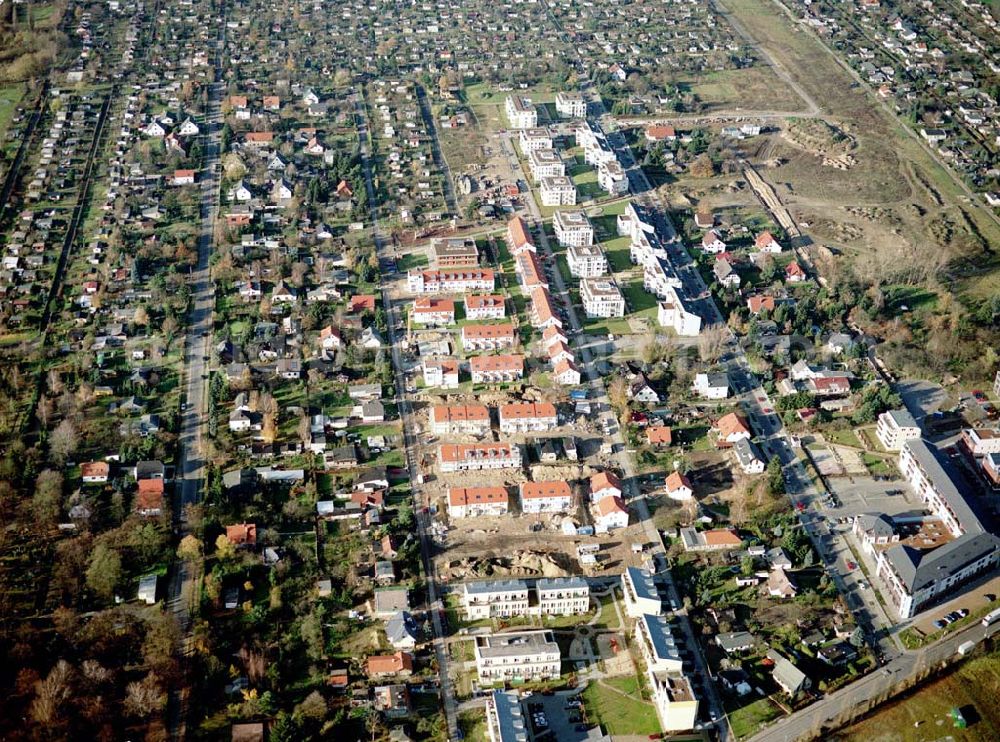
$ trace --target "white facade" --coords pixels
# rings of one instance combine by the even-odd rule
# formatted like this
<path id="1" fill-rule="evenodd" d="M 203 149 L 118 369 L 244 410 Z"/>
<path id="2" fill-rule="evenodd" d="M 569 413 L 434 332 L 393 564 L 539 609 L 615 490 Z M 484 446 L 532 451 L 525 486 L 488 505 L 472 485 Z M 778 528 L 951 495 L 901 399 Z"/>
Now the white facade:
<path id="1" fill-rule="evenodd" d="M 629 192 L 629 180 L 623 167 L 616 161 L 602 162 L 598 167 L 598 184 L 609 194 L 613 196 L 623 195 Z"/>
<path id="2" fill-rule="evenodd" d="M 570 178 L 565 176 L 541 177 L 539 190 L 542 206 L 571 206 L 576 205 L 577 197 L 576 187 Z"/>
<path id="3" fill-rule="evenodd" d="M 484 487 L 460 488 L 448 488 L 448 513 L 450 518 L 498 517 L 506 515 L 509 509 L 507 490 L 503 487 Z"/>
<path id="4" fill-rule="evenodd" d="M 520 485 L 520 501 L 522 513 L 529 514 L 569 512 L 572 504 L 572 492 L 568 484 L 564 481 L 549 481 L 547 482 L 525 482 Z"/>
<path id="5" fill-rule="evenodd" d="M 530 152 L 527 158 L 530 171 L 534 182 L 540 182 L 542 178 L 551 177 L 561 177 L 566 175 L 565 165 L 560 155 L 554 149 L 538 149 Z"/>
<path id="6" fill-rule="evenodd" d="M 517 680 L 542 680 L 560 677 L 560 651 L 551 631 L 530 631 L 476 637 L 474 655 L 480 682 L 487 684 Z"/>
<path id="7" fill-rule="evenodd" d="M 876 428 L 876 435 L 878 439 L 887 450 L 894 451 L 901 450 L 905 442 L 921 438 L 920 428 L 910 413 L 904 409 L 898 410 L 889 410 L 879 415 Z"/>
<path id="8" fill-rule="evenodd" d="M 539 432 L 550 430 L 558 426 L 558 418 L 555 406 L 549 403 L 512 403 L 503 405 L 499 409 L 499 428 L 501 433 L 507 433 Z"/>
<path id="9" fill-rule="evenodd" d="M 407 284 L 410 293 L 460 293 L 478 291 L 492 291 L 494 287 L 494 274 L 492 270 L 459 269 L 438 271 L 434 270 L 412 270 L 408 273 Z"/>
<path id="10" fill-rule="evenodd" d="M 664 614 L 664 607 L 661 589 L 665 585 L 653 573 L 648 570 L 636 567 L 627 567 L 621 577 L 622 588 L 626 613 L 630 618 L 637 618 L 646 614 L 657 616 Z"/>
<path id="11" fill-rule="evenodd" d="M 528 129 L 537 127 L 538 120 L 536 108 L 532 103 L 516 95 L 508 95 L 505 104 L 505 111 L 511 128 L 518 129 Z"/>
<path id="12" fill-rule="evenodd" d="M 487 407 L 482 405 L 433 405 L 430 411 L 429 421 L 431 431 L 436 435 L 484 435 L 491 430 L 489 411 Z"/>
<path id="13" fill-rule="evenodd" d="M 594 240 L 594 229 L 586 215 L 581 211 L 563 211 L 559 210 L 553 216 L 553 226 L 555 235 L 560 245 L 565 247 L 591 245 Z"/>
<path id="14" fill-rule="evenodd" d="M 522 580 L 492 580 L 466 583 L 462 586 L 461 602 L 465 612 L 466 620 L 473 621 L 497 617 L 505 618 L 527 616 L 529 607 L 528 585 Z"/>
<path id="15" fill-rule="evenodd" d="M 586 245 L 582 246 L 569 246 L 566 256 L 568 266 L 572 276 L 579 278 L 592 278 L 604 275 L 608 272 L 608 263 L 606 255 L 600 245 Z"/>
<path id="16" fill-rule="evenodd" d="M 581 298 L 585 312 L 588 317 L 621 317 L 625 315 L 625 303 L 624 298 L 617 286 L 611 279 L 593 278 L 583 278 L 580 284 L 580 290 Z"/>
<path id="17" fill-rule="evenodd" d="M 429 387 L 450 388 L 457 388 L 459 384 L 459 374 L 457 361 L 450 359 L 443 359 L 425 358 L 422 363 L 423 375 L 425 386 Z"/>
<path id="18" fill-rule="evenodd" d="M 538 150 L 551 150 L 553 147 L 553 140 L 548 130 L 540 128 L 534 128 L 530 129 L 522 129 L 519 135 L 519 141 L 522 151 L 525 155 Z"/>
<path id="19" fill-rule="evenodd" d="M 586 118 L 587 104 L 581 93 L 575 92 L 559 91 L 556 96 L 555 103 L 556 111 L 562 116 L 569 118 Z"/>
<path id="20" fill-rule="evenodd" d="M 647 679 L 653 694 L 653 701 L 662 728 L 668 732 L 693 729 L 696 722 L 698 710 L 698 702 L 688 677 L 682 674 L 660 673 L 647 669 Z"/>
<path id="21" fill-rule="evenodd" d="M 503 443 L 499 444 L 439 444 L 438 451 L 441 472 L 450 473 L 464 471 L 479 471 L 517 468 L 521 467 L 521 454 L 518 446 Z"/>
<path id="22" fill-rule="evenodd" d="M 676 292 L 672 292 L 673 296 L 669 299 L 658 304 L 658 322 L 660 326 L 672 328 L 678 336 L 695 337 L 700 334 L 702 320 L 700 316 L 687 310 L 684 304 L 676 294 Z"/>

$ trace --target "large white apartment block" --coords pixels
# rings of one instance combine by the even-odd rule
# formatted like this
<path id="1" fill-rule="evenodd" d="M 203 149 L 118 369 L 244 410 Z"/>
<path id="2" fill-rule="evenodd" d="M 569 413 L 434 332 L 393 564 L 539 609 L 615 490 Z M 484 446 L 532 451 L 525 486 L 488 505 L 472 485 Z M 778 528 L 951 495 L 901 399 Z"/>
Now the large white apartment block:
<path id="1" fill-rule="evenodd" d="M 560 177 L 566 175 L 565 164 L 558 152 L 553 149 L 541 149 L 532 151 L 528 155 L 528 165 L 534 182 L 540 182 L 543 177 Z"/>
<path id="2" fill-rule="evenodd" d="M 486 710 L 487 730 L 490 742 L 529 742 L 528 725 L 517 692 L 511 691 L 495 690 L 487 700 Z"/>
<path id="3" fill-rule="evenodd" d="M 662 729 L 668 732 L 689 730 L 695 727 L 698 711 L 698 702 L 689 679 L 686 675 L 652 671 L 647 668 L 647 679 L 652 692 L 652 698 Z"/>
<path id="4" fill-rule="evenodd" d="M 899 469 L 923 503 L 949 530 L 954 539 L 937 548 L 920 550 L 897 544 L 876 553 L 876 572 L 887 588 L 883 593 L 901 619 L 909 618 L 944 596 L 955 597 L 957 586 L 995 567 L 1000 561 L 1000 540 L 986 529 L 942 464 L 934 447 L 921 439 L 904 442 L 899 461 Z"/>
<path id="5" fill-rule="evenodd" d="M 522 512 L 526 514 L 555 513 L 568 512 L 571 508 L 573 497 L 569 484 L 565 481 L 543 481 L 539 482 L 525 482 L 520 485 L 520 501 Z"/>
<path id="6" fill-rule="evenodd" d="M 591 121 L 583 121 L 577 128 L 576 136 L 578 145 L 584 149 L 585 163 L 596 167 L 604 162 L 608 162 L 617 159 L 613 149 L 608 142 L 606 137 L 599 125 Z"/>
<path id="7" fill-rule="evenodd" d="M 505 300 L 503 296 L 498 294 L 490 294 L 486 295 L 470 295 L 465 298 L 465 311 L 466 319 L 473 320 L 480 320 L 503 319 L 505 315 Z"/>
<path id="8" fill-rule="evenodd" d="M 894 451 L 901 450 L 905 442 L 921 438 L 921 429 L 911 414 L 905 408 L 886 411 L 879 415 L 876 428 L 876 435 L 878 439 L 887 450 Z"/>
<path id="9" fill-rule="evenodd" d="M 513 347 L 515 340 L 515 332 L 512 324 L 499 324 L 495 325 L 463 325 L 461 333 L 461 341 L 464 351 L 490 351 Z"/>
<path id="10" fill-rule="evenodd" d="M 486 383 L 508 383 L 524 377 L 524 356 L 516 354 L 502 354 L 498 355 L 475 356 L 469 360 L 471 379 L 474 384 Z"/>
<path id="11" fill-rule="evenodd" d="M 657 575 L 648 570 L 637 567 L 627 567 L 621 577 L 622 587 L 626 612 L 629 617 L 638 618 L 643 615 L 649 615 L 658 616 L 664 613 L 664 601 L 666 592 L 668 588 L 668 578 L 663 575 Z"/>
<path id="12" fill-rule="evenodd" d="M 548 130 L 543 128 L 522 129 L 519 135 L 519 142 L 523 153 L 526 155 L 531 152 L 542 150 L 550 150 L 554 147 L 552 137 Z"/>
<path id="13" fill-rule="evenodd" d="M 476 636 L 474 653 L 479 681 L 485 684 L 501 682 L 543 680 L 560 677 L 560 652 L 552 631 L 542 630 L 480 636 Z"/>
<path id="14" fill-rule="evenodd" d="M 544 578 L 537 581 L 535 588 L 538 599 L 538 610 L 543 615 L 577 615 L 585 613 L 589 610 L 590 602 L 589 584 L 581 577 L 567 577 L 565 578 Z"/>
<path id="15" fill-rule="evenodd" d="M 571 206 L 576 205 L 577 197 L 576 187 L 571 179 L 566 176 L 549 176 L 540 179 L 540 197 L 543 206 Z"/>
<path id="16" fill-rule="evenodd" d="M 559 115 L 569 118 L 586 118 L 587 104 L 582 94 L 578 92 L 568 91 L 561 91 L 556 95 L 555 102 L 556 111 Z"/>
<path id="17" fill-rule="evenodd" d="M 602 276 L 608 272 L 608 263 L 605 251 L 597 244 L 580 246 L 572 245 L 568 247 L 566 256 L 571 275 L 578 278 L 592 278 Z"/>
<path id="18" fill-rule="evenodd" d="M 683 663 L 680 652 L 680 648 L 673 634 L 667 617 L 663 615 L 642 614 L 635 623 L 634 636 L 648 667 L 657 672 L 665 672 L 678 673 L 682 671 Z"/>
<path id="19" fill-rule="evenodd" d="M 408 274 L 407 283 L 409 292 L 417 294 L 446 293 L 460 293 L 480 291 L 492 291 L 494 287 L 494 273 L 492 269 L 466 269 L 464 270 L 411 270 Z"/>
<path id="20" fill-rule="evenodd" d="M 616 160 L 601 163 L 598 167 L 598 182 L 599 186 L 612 196 L 617 196 L 626 194 L 629 190 L 629 180 L 625 171 L 621 164 Z"/>
<path id="21" fill-rule="evenodd" d="M 976 457 L 981 457 L 993 454 L 1000 454 L 1000 431 L 990 428 L 968 428 L 963 430 L 960 440 L 969 453 Z"/>
<path id="22" fill-rule="evenodd" d="M 485 435 L 491 431 L 490 419 L 489 408 L 484 405 L 447 405 L 441 404 L 432 406 L 430 410 L 430 430 L 436 435 Z"/>
<path id="23" fill-rule="evenodd" d="M 455 303 L 452 299 L 433 297 L 421 297 L 416 298 L 413 303 L 411 315 L 414 323 L 430 326 L 440 326 L 453 324 L 455 320 Z"/>
<path id="24" fill-rule="evenodd" d="M 537 111 L 534 105 L 529 101 L 517 95 L 507 95 L 505 106 L 505 111 L 511 128 L 518 129 L 528 129 L 537 127 L 538 120 Z"/>
<path id="25" fill-rule="evenodd" d="M 473 621 L 497 617 L 504 618 L 527 616 L 529 611 L 529 591 L 526 581 L 517 579 L 509 580 L 487 580 L 464 583 L 462 587 L 461 600 L 465 613 L 466 620 Z"/>
<path id="26" fill-rule="evenodd" d="M 555 406 L 550 403 L 543 402 L 541 403 L 512 403 L 501 405 L 499 409 L 499 428 L 501 433 L 514 433 L 537 432 L 550 430 L 558 426 L 558 418 Z"/>
<path id="27" fill-rule="evenodd" d="M 448 515 L 452 518 L 495 517 L 507 515 L 508 511 L 508 493 L 504 487 L 473 487 L 469 488 L 448 488 Z"/>
<path id="28" fill-rule="evenodd" d="M 459 365 L 457 359 L 445 358 L 424 358 L 422 362 L 423 379 L 426 387 L 455 388 L 459 387 Z"/>
<path id="29" fill-rule="evenodd" d="M 668 298 L 658 304 L 658 312 L 657 316 L 660 326 L 672 328 L 678 336 L 687 337 L 695 337 L 700 334 L 702 321 L 700 315 L 690 311 L 677 293 L 675 289 L 671 289 Z"/>
<path id="30" fill-rule="evenodd" d="M 573 245 L 580 246 L 593 244 L 594 238 L 594 229 L 586 215 L 581 211 L 565 211 L 559 210 L 553 214 L 553 226 L 555 235 L 560 245 L 566 247 Z"/>
<path id="31" fill-rule="evenodd" d="M 585 313 L 589 318 L 600 317 L 622 317 L 625 313 L 625 303 L 624 298 L 612 278 L 582 278 L 580 284 L 580 293 Z"/>
<path id="32" fill-rule="evenodd" d="M 488 580 L 465 583 L 462 587 L 461 601 L 468 621 L 498 617 L 519 617 L 531 615 L 578 615 L 588 612 L 590 604 L 589 586 L 585 579 L 577 577 L 538 579 L 532 587 L 527 581 L 518 579 L 504 580 Z"/>
<path id="33" fill-rule="evenodd" d="M 441 471 L 447 473 L 466 471 L 478 471 L 520 468 L 522 460 L 519 446 L 506 443 L 481 443 L 479 444 L 439 444 L 438 454 Z"/>

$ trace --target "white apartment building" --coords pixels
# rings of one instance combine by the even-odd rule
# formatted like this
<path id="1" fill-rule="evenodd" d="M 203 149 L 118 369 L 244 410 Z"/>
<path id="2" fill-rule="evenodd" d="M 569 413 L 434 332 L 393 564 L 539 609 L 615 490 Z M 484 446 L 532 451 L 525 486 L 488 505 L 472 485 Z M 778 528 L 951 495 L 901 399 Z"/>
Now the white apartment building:
<path id="1" fill-rule="evenodd" d="M 555 102 L 556 111 L 559 115 L 569 118 L 586 118 L 587 104 L 582 94 L 578 92 L 568 91 L 561 91 L 556 95 Z"/>
<path id="2" fill-rule="evenodd" d="M 577 128 L 576 136 L 578 145 L 584 149 L 585 163 L 596 167 L 605 162 L 616 160 L 617 158 L 604 133 L 598 124 L 590 121 L 583 121 Z"/>
<path id="3" fill-rule="evenodd" d="M 589 586 L 585 579 L 578 577 L 568 577 L 564 578 L 546 578 L 538 580 L 535 587 L 538 600 L 538 610 L 543 615 L 579 615 L 588 612 L 590 605 L 590 595 Z"/>
<path id="4" fill-rule="evenodd" d="M 899 461 L 899 469 L 922 502 L 950 531 L 955 539 L 931 550 L 919 551 L 897 544 L 876 553 L 876 572 L 888 589 L 882 593 L 893 606 L 901 619 L 909 618 L 944 595 L 955 597 L 957 586 L 996 566 L 1000 561 L 1000 540 L 985 528 L 938 458 L 936 449 L 920 438 L 904 442 Z"/>
<path id="5" fill-rule="evenodd" d="M 432 293 L 461 293 L 477 291 L 492 291 L 494 287 L 494 273 L 492 269 L 466 269 L 462 270 L 411 270 L 408 274 L 407 283 L 409 292 L 417 294 Z"/>
<path id="6" fill-rule="evenodd" d="M 470 488 L 448 488 L 448 513 L 450 518 L 497 517 L 508 514 L 508 493 L 504 487 L 474 487 Z"/>
<path id="7" fill-rule="evenodd" d="M 489 351 L 512 347 L 515 343 L 515 332 L 512 324 L 500 324 L 496 325 L 463 325 L 461 333 L 462 348 L 466 351 Z"/>
<path id="8" fill-rule="evenodd" d="M 412 321 L 418 324 L 430 326 L 440 326 L 453 324 L 455 320 L 455 302 L 451 299 L 421 296 L 414 299 L 411 311 Z"/>
<path id="9" fill-rule="evenodd" d="M 550 150 L 554 147 L 552 137 L 548 130 L 543 128 L 532 128 L 530 129 L 521 129 L 519 136 L 519 141 L 522 151 L 526 155 L 537 150 Z"/>
<path id="10" fill-rule="evenodd" d="M 640 648 L 647 666 L 656 672 L 678 673 L 682 671 L 683 664 L 678 643 L 672 632 L 667 616 L 662 615 L 642 614 L 635 623 L 634 633 L 635 639 Z"/>
<path id="11" fill-rule="evenodd" d="M 612 196 L 625 195 L 629 190 L 629 181 L 624 168 L 617 160 L 600 163 L 598 167 L 598 182 L 599 186 Z"/>
<path id="12" fill-rule="evenodd" d="M 687 337 L 697 337 L 700 333 L 702 320 L 699 315 L 688 310 L 684 302 L 673 288 L 666 300 L 659 303 L 657 316 L 660 326 L 672 328 L 678 336 Z"/>
<path id="13" fill-rule="evenodd" d="M 582 278 L 580 284 L 580 293 L 584 309 L 587 317 L 622 317 L 625 313 L 625 303 L 624 298 L 612 278 Z"/>
<path id="14" fill-rule="evenodd" d="M 530 152 L 527 157 L 530 172 L 535 183 L 546 177 L 558 177 L 565 176 L 566 172 L 565 165 L 559 153 L 552 149 L 538 149 Z"/>
<path id="15" fill-rule="evenodd" d="M 589 586 L 585 579 L 577 577 L 538 579 L 532 587 L 522 579 L 501 580 L 487 580 L 465 583 L 462 587 L 461 601 L 467 620 L 471 621 L 497 617 L 517 617 L 533 615 L 579 615 L 588 612 L 590 604 Z"/>
<path id="16" fill-rule="evenodd" d="M 525 482 L 520 485 L 520 501 L 522 512 L 526 514 L 555 513 L 568 512 L 571 508 L 573 497 L 569 484 L 565 481 L 544 481 L 540 482 Z"/>
<path id="17" fill-rule="evenodd" d="M 573 245 L 577 246 L 590 245 L 594 243 L 594 228 L 583 211 L 567 211 L 557 210 L 553 216 L 553 226 L 555 235 L 560 245 L 566 247 Z"/>
<path id="18" fill-rule="evenodd" d="M 560 652 L 552 631 L 544 630 L 480 636 L 476 637 L 474 653 L 479 681 L 485 685 L 500 682 L 542 680 L 560 677 Z"/>
<path id="19" fill-rule="evenodd" d="M 505 104 L 505 111 L 511 128 L 518 129 L 529 129 L 537 127 L 538 120 L 537 111 L 534 105 L 529 101 L 517 95 L 508 95 Z"/>
<path id="20" fill-rule="evenodd" d="M 568 247 L 566 256 L 571 275 L 578 278 L 593 278 L 605 275 L 608 271 L 608 262 L 605 252 L 598 244 L 577 246 L 573 245 Z"/>
<path id="21" fill-rule="evenodd" d="M 527 616 L 529 609 L 529 591 L 526 581 L 518 579 L 509 580 L 487 580 L 464 583 L 462 587 L 461 602 L 464 609 L 466 620 L 471 621 L 497 617 L 504 618 Z"/>
<path id="22" fill-rule="evenodd" d="M 555 406 L 550 403 L 512 403 L 499 406 L 499 428 L 501 433 L 509 434 L 514 433 L 537 432 L 550 430 L 558 426 L 558 418 Z"/>
<path id="23" fill-rule="evenodd" d="M 504 319 L 506 306 L 504 296 L 497 294 L 471 295 L 465 298 L 465 309 L 466 319 L 473 320 L 481 320 Z"/>
<path id="24" fill-rule="evenodd" d="M 661 672 L 655 672 L 647 668 L 647 679 L 652 692 L 652 698 L 662 729 L 668 732 L 694 729 L 698 712 L 698 702 L 689 679 L 686 675 Z"/>
<path id="25" fill-rule="evenodd" d="M 431 406 L 429 418 L 431 432 L 436 435 L 485 435 L 491 431 L 489 408 L 484 405 L 447 405 L 441 404 Z"/>
<path id="26" fill-rule="evenodd" d="M 527 722 L 516 691 L 509 691 L 495 690 L 487 700 L 486 710 L 487 730 L 490 742 L 528 742 L 529 738 Z"/>
<path id="27" fill-rule="evenodd" d="M 476 356 L 469 360 L 471 379 L 475 384 L 486 383 L 508 383 L 524 377 L 524 356 L 515 354 Z"/>
<path id="28" fill-rule="evenodd" d="M 921 429 L 907 409 L 903 409 L 889 410 L 879 415 L 876 428 L 876 436 L 886 449 L 892 451 L 899 451 L 907 441 L 921 438 Z"/>
<path id="29" fill-rule="evenodd" d="M 632 618 L 638 618 L 644 615 L 658 616 L 664 614 L 664 597 L 668 587 L 667 577 L 660 575 L 654 575 L 651 571 L 637 567 L 627 567 L 621 576 L 621 580 L 625 606 L 627 615 Z"/>
<path id="30" fill-rule="evenodd" d="M 508 443 L 483 443 L 479 444 L 439 444 L 438 454 L 441 471 L 447 473 L 466 471 L 478 471 L 520 468 L 522 459 L 519 447 Z"/>
<path id="31" fill-rule="evenodd" d="M 540 179 L 540 197 L 543 206 L 575 206 L 577 201 L 577 191 L 573 182 L 568 176 L 549 176 Z"/>
<path id="32" fill-rule="evenodd" d="M 989 428 L 967 428 L 962 431 L 961 441 L 970 454 L 976 457 L 987 456 L 991 454 L 1000 454 L 1000 431 Z"/>

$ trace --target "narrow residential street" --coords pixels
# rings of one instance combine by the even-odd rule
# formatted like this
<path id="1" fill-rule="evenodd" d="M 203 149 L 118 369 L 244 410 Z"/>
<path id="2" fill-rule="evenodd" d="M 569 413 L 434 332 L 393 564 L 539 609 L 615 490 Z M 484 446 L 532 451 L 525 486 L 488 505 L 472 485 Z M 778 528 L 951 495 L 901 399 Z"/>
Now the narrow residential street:
<path id="1" fill-rule="evenodd" d="M 446 718 L 449 739 L 460 739 L 455 692 L 450 675 L 447 643 L 445 637 L 445 627 L 442 620 L 443 608 L 432 556 L 432 544 L 428 528 L 434 518 L 425 511 L 428 501 L 422 490 L 420 466 L 412 454 L 418 444 L 412 404 L 406 391 L 405 374 L 399 331 L 400 317 L 390 298 L 391 286 L 399 276 L 382 274 L 381 299 L 388 323 L 387 343 L 391 350 L 394 384 L 392 395 L 402 422 L 406 466 L 412 491 L 412 499 L 427 587 L 427 606 L 434 632 L 433 646 L 440 680 L 441 698 Z M 377 257 L 381 264 L 395 263 L 387 247 L 387 240 L 380 225 L 377 196 L 373 179 L 367 118 L 365 114 L 364 93 L 359 90 L 355 97 L 355 121 L 359 142 Z"/>

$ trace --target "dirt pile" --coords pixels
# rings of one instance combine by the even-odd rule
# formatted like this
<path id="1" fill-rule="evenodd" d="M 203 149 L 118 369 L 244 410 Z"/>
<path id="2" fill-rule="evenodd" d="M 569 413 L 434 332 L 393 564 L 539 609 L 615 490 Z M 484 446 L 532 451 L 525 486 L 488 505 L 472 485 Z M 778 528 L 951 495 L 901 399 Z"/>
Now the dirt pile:
<path id="1" fill-rule="evenodd" d="M 558 553 L 547 553 L 529 550 L 516 552 L 511 556 L 468 557 L 450 562 L 445 566 L 450 580 L 492 579 L 524 577 L 557 577 L 566 575 L 571 565 L 567 564 L 561 565 L 560 562 L 566 561 L 565 555 Z"/>

